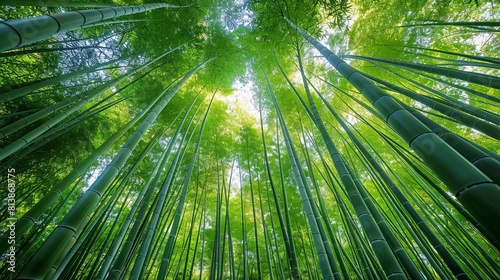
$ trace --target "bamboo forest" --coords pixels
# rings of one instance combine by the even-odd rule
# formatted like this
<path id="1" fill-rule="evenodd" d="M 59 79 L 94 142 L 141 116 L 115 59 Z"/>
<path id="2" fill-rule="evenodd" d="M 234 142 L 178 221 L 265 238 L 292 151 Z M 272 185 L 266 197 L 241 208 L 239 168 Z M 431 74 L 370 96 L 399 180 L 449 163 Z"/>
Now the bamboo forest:
<path id="1" fill-rule="evenodd" d="M 500 2 L 493 0 L 153 0 L 0 0 L 0 279 L 434 279 L 500 279 Z"/>

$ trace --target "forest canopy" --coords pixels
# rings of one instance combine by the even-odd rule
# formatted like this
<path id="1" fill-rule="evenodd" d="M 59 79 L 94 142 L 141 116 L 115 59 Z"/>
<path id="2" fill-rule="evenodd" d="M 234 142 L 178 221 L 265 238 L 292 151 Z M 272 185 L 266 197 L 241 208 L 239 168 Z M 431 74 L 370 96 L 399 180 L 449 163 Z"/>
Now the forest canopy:
<path id="1" fill-rule="evenodd" d="M 0 279 L 500 279 L 500 111 L 499 6 L 495 1 L 236 0 L 158 1 L 139 0 L 67 1 L 3 0 L 0 4 Z"/>

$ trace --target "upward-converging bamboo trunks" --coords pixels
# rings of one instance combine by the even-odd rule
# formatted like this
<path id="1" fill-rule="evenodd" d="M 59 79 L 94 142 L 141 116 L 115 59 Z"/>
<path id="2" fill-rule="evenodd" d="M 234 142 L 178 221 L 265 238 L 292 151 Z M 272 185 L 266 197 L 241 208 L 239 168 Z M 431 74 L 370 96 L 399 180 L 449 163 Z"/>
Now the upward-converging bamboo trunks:
<path id="1" fill-rule="evenodd" d="M 447 186 L 449 190 L 465 207 L 497 242 L 500 240 L 500 224 L 497 220 L 500 215 L 500 187 L 467 160 L 400 105 L 397 101 L 336 55 L 285 17 L 285 20 L 319 51 L 352 85 L 362 93 L 385 119 L 390 126 L 400 135 L 419 156 L 440 178 Z"/>
<path id="2" fill-rule="evenodd" d="M 75 241 L 74 236 L 81 232 L 89 219 L 92 211 L 97 205 L 106 190 L 130 157 L 133 151 L 143 136 L 149 129 L 174 95 L 180 88 L 195 72 L 212 59 L 210 59 L 200 64 L 185 75 L 177 85 L 168 92 L 148 114 L 139 126 L 123 145 L 120 150 L 92 185 L 77 202 L 59 224 L 46 241 L 20 274 L 20 279 L 35 279 L 47 277 L 51 277 L 59 265 L 61 259 L 69 250 Z"/>

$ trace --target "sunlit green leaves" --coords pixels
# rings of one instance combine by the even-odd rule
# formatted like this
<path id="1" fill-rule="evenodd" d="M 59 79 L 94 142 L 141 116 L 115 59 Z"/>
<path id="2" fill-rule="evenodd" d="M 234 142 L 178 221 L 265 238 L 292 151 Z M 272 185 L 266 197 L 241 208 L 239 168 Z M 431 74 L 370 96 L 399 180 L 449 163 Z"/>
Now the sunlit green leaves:
<path id="1" fill-rule="evenodd" d="M 162 277 L 177 278 L 291 278 L 300 274 L 302 278 L 317 279 L 330 268 L 350 279 L 383 278 L 384 273 L 366 233 L 376 232 L 366 222 L 367 213 L 358 218 L 360 201 L 351 203 L 355 188 L 346 188 L 348 176 L 361 183 L 365 202 L 373 202 L 372 213 L 379 212 L 393 235 L 408 257 L 426 279 L 452 279 L 455 263 L 473 278 L 498 279 L 498 252 L 472 225 L 476 222 L 445 189 L 443 184 L 417 157 L 358 92 L 282 18 L 286 16 L 334 52 L 345 56 L 348 63 L 364 72 L 424 96 L 457 106 L 459 102 L 498 115 L 498 90 L 445 77 L 375 62 L 370 63 L 348 55 L 373 56 L 498 76 L 496 35 L 461 25 L 419 25 L 428 22 L 470 22 L 498 18 L 498 7 L 492 2 L 475 4 L 460 0 L 435 2 L 367 1 L 200 0 L 194 3 L 175 2 L 188 8 L 162 9 L 56 36 L 0 58 L 0 94 L 45 78 L 71 72 L 76 76 L 44 87 L 0 106 L 2 127 L 41 109 L 82 93 L 127 73 L 174 47 L 187 44 L 125 81 L 106 90 L 74 114 L 83 118 L 68 119 L 39 137 L 35 143 L 1 162 L 3 170 L 11 163 L 19 170 L 18 215 L 22 216 L 77 165 L 105 141 L 114 140 L 97 159 L 92 159 L 89 170 L 71 176 L 56 203 L 33 221 L 38 229 L 19 236 L 18 259 L 21 270 L 47 237 L 109 163 L 131 132 L 116 140 L 110 135 L 140 114 L 143 109 L 200 62 L 214 57 L 184 84 L 144 135 L 93 211 L 87 211 L 90 219 L 56 273 L 65 279 L 105 277 L 114 268 L 129 279 L 136 263 L 135 273 L 153 279 L 158 276 L 163 260 Z M 490 150 L 490 160 L 498 153 L 498 143 L 475 130 L 466 127 L 445 115 L 406 97 L 389 92 L 430 119 L 462 137 Z M 309 104 L 297 62 L 297 44 L 302 51 L 303 65 L 315 107 L 325 126 L 320 131 L 329 135 L 338 152 L 335 164 L 321 134 L 297 97 Z M 9 19 L 69 10 L 81 1 L 72 1 L 56 7 L 1 7 L 0 18 Z M 2 139 L 1 148 L 48 120 L 43 119 Z M 83 69 L 121 57 L 120 63 L 88 74 L 71 71 Z M 319 236 L 332 249 L 329 264 L 317 252 Z M 216 93 L 202 134 L 198 134 L 211 95 Z M 324 226 L 325 232 L 312 234 L 310 215 L 316 215 L 315 224 Z M 266 75 L 271 83 L 281 115 L 277 113 L 266 82 Z M 158 189 L 169 174 L 174 175 L 167 191 Z M 183 116 L 193 120 L 191 128 L 180 124 Z M 341 159 L 350 170 L 337 174 Z M 0 276 L 10 277 L 4 264 Z M 192 111 L 186 110 L 199 94 Z M 95 116 L 92 112 L 113 105 Z M 158 168 L 165 152 L 165 167 Z M 266 144 L 267 163 L 264 158 L 263 140 Z M 195 141 L 201 136 L 196 156 Z M 119 5 L 141 3 L 116 1 Z M 177 205 L 183 208 L 174 219 Z M 303 209 L 308 204 L 318 212 Z M 52 139 L 53 132 L 65 132 Z M 289 136 L 281 131 L 286 124 Z M 0 212 L 4 221 L 7 211 Z"/>

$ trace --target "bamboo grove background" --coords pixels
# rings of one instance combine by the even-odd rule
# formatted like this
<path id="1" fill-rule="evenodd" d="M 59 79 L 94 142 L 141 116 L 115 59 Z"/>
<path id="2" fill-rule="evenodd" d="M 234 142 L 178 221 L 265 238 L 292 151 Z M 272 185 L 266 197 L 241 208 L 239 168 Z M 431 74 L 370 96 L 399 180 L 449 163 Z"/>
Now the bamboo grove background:
<path id="1" fill-rule="evenodd" d="M 12 0 L 0 2 L 0 102 L 1 238 L 0 279 L 435 279 L 500 279 L 500 144 L 500 94 L 498 22 L 500 11 L 495 2 L 425 1 L 404 4 L 397 1 L 207 1 L 168 3 Z M 15 176 L 15 210 L 9 207 L 9 195 L 10 174 Z M 15 250 L 11 250 L 9 225 L 15 219 Z M 9 261 L 15 254 L 15 270 Z"/>

